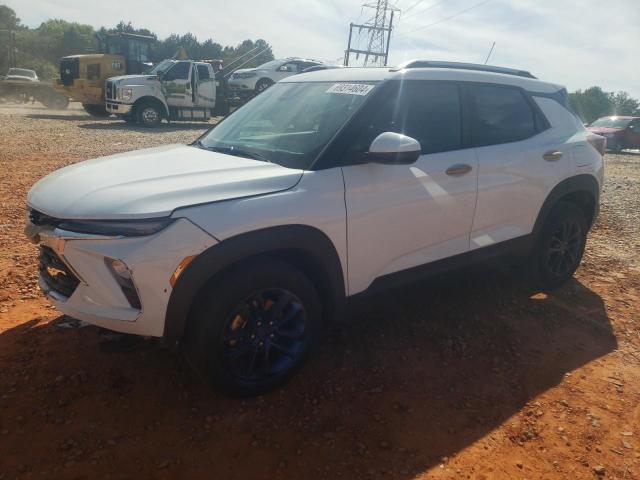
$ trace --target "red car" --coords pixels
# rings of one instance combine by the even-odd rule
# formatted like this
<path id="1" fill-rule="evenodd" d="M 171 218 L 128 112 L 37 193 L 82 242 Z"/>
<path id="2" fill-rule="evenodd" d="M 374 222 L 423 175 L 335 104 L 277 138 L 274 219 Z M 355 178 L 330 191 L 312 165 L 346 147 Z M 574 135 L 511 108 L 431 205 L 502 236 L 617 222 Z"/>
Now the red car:
<path id="1" fill-rule="evenodd" d="M 587 126 L 587 130 L 596 134 L 606 137 L 607 141 L 607 149 L 615 153 L 619 153 L 624 149 L 640 149 L 640 117 L 624 116 L 608 116 L 599 118 Z"/>

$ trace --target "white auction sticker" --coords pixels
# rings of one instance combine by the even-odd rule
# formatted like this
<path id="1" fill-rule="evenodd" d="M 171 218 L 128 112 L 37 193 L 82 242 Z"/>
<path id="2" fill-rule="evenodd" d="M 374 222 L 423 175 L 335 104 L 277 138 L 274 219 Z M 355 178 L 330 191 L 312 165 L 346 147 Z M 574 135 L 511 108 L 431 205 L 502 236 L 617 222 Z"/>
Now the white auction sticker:
<path id="1" fill-rule="evenodd" d="M 326 92 L 329 93 L 347 94 L 354 95 L 359 95 L 363 96 L 366 95 L 373 89 L 374 85 L 368 84 L 339 83 L 336 83 L 329 88 Z"/>

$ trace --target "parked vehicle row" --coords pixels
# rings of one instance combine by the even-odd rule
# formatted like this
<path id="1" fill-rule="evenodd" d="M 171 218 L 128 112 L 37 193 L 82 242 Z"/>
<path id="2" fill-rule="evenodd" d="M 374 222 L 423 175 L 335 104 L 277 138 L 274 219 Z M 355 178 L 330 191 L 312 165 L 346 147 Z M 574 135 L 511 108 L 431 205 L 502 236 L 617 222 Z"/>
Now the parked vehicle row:
<path id="1" fill-rule="evenodd" d="M 640 149 L 640 117 L 624 116 L 606 116 L 598 119 L 587 126 L 587 130 L 603 136 L 607 139 L 607 149 L 615 153 L 619 153 L 625 149 Z"/>
<path id="2" fill-rule="evenodd" d="M 294 58 L 287 58 L 268 62 L 254 69 L 238 69 L 234 71 L 227 71 L 223 69 L 214 70 L 212 63 L 189 60 L 164 60 L 146 75 L 113 77 L 107 80 L 105 92 L 107 113 L 113 114 L 129 122 L 136 122 L 144 126 L 157 126 L 164 119 L 171 121 L 207 121 L 213 116 L 219 116 L 228 114 L 231 102 L 236 105 L 247 101 L 265 90 L 278 81 L 301 72 L 307 68 L 321 66 L 320 62 Z"/>
<path id="3" fill-rule="evenodd" d="M 348 300 L 470 262 L 504 256 L 524 262 L 530 275 L 542 288 L 553 288 L 569 280 L 581 261 L 589 229 L 597 216 L 603 176 L 604 138 L 586 130 L 569 106 L 566 89 L 537 79 L 528 72 L 480 65 L 416 61 L 394 68 L 329 69 L 285 77 L 189 145 L 164 146 L 77 163 L 50 174 L 35 185 L 28 194 L 27 236 L 40 247 L 39 285 L 59 311 L 114 331 L 162 338 L 167 345 L 182 347 L 193 366 L 224 391 L 246 395 L 263 393 L 288 379 L 311 351 L 327 323 L 340 317 Z M 187 77 L 170 93 L 176 101 L 193 102 L 201 85 L 200 63 L 169 62 L 163 78 L 176 67 L 195 76 L 195 87 Z M 134 99 L 137 86 L 124 83 L 115 89 L 115 97 Z M 133 78 L 148 90 L 162 88 L 156 76 Z"/>

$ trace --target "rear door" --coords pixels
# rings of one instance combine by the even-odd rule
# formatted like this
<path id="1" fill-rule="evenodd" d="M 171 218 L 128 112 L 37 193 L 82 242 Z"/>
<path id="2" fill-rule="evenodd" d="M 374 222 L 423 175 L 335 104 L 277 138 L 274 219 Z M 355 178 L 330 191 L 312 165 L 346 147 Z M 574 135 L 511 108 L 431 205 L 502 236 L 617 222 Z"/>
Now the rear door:
<path id="1" fill-rule="evenodd" d="M 192 62 L 188 61 L 178 61 L 162 76 L 162 82 L 165 95 L 168 105 L 174 107 L 192 107 L 194 103 L 193 99 L 192 76 Z"/>
<path id="2" fill-rule="evenodd" d="M 463 147 L 463 108 L 459 88 L 455 83 L 441 82 L 406 81 L 397 83 L 381 104 L 375 101 L 372 110 L 361 113 L 362 120 L 356 128 L 359 132 L 346 154 L 346 164 L 343 168 L 347 217 L 348 240 L 349 286 L 351 294 L 364 290 L 378 277 L 465 252 L 469 249 L 469 236 L 472 224 L 477 192 L 477 162 L 473 149 Z M 367 151 L 373 138 L 385 131 L 399 132 L 412 137 L 420 142 L 423 153 L 413 165 L 349 164 L 349 158 L 355 153 Z"/>
<path id="3" fill-rule="evenodd" d="M 550 190 L 567 176 L 572 153 L 567 135 L 551 128 L 531 98 L 518 87 L 484 84 L 467 87 L 470 101 L 472 138 L 478 160 L 478 197 L 470 244 L 472 250 L 526 235 L 531 232 L 539 211 Z"/>

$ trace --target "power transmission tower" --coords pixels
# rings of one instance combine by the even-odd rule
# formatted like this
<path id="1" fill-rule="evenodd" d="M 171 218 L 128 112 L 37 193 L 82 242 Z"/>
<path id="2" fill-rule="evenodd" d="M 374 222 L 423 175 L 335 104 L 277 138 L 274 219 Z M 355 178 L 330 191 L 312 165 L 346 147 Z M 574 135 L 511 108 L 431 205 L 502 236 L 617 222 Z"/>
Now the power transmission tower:
<path id="1" fill-rule="evenodd" d="M 358 61 L 360 54 L 364 56 L 363 66 L 387 66 L 391 33 L 393 26 L 393 22 L 394 12 L 399 10 L 389 4 L 389 0 L 376 0 L 375 2 L 363 5 L 363 8 L 371 9 L 375 9 L 375 13 L 371 19 L 363 24 L 350 24 L 348 45 L 345 52 L 344 63 L 345 67 L 349 65 L 351 54 L 355 54 Z M 352 42 L 359 46 L 362 36 L 366 38 L 367 49 L 352 48 Z M 353 37 L 354 29 L 356 29 L 357 40 Z"/>

